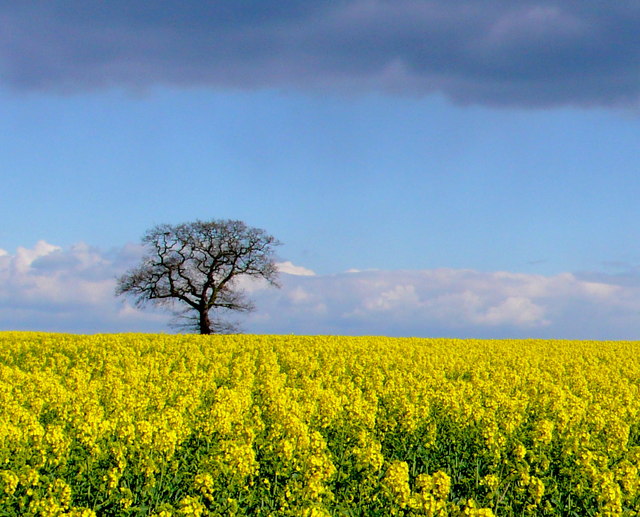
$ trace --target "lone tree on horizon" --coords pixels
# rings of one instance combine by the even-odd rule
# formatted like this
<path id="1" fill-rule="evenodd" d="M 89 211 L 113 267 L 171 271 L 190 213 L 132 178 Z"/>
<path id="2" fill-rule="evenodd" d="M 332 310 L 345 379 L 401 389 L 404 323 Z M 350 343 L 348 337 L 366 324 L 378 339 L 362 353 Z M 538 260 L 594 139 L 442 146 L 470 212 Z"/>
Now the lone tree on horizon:
<path id="1" fill-rule="evenodd" d="M 278 287 L 274 251 L 274 247 L 281 243 L 261 229 L 248 227 L 243 221 L 222 220 L 198 221 L 176 225 L 163 224 L 155 226 L 146 232 L 141 241 L 147 250 L 140 264 L 117 279 L 116 295 L 129 295 L 134 298 L 136 306 L 142 307 L 150 303 L 161 306 L 181 305 L 183 310 L 176 310 L 178 317 L 188 319 L 181 327 L 197 331 L 201 334 L 226 333 L 237 331 L 237 327 L 222 316 L 227 312 L 250 312 L 254 307 L 236 281 L 241 277 L 262 278 L 272 285 Z"/>

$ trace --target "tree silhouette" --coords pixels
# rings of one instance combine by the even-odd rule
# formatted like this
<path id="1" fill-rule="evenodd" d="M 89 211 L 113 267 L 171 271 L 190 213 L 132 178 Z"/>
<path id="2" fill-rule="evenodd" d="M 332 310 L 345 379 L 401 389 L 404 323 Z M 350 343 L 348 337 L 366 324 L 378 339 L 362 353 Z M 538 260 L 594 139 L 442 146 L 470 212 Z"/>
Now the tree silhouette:
<path id="1" fill-rule="evenodd" d="M 274 260 L 274 247 L 281 243 L 261 229 L 248 227 L 244 222 L 233 220 L 214 220 L 205 222 L 198 220 L 194 222 L 177 225 L 162 224 L 149 229 L 141 240 L 147 251 L 140 264 L 120 277 L 117 282 L 116 295 L 128 295 L 134 298 L 136 306 L 141 307 L 150 303 L 161 306 L 170 306 L 182 321 L 186 321 L 181 327 L 204 334 L 237 332 L 237 326 L 223 316 L 232 312 L 247 312 L 254 309 L 252 302 L 248 300 L 237 282 L 240 277 L 260 278 L 277 287 L 277 270 Z"/>

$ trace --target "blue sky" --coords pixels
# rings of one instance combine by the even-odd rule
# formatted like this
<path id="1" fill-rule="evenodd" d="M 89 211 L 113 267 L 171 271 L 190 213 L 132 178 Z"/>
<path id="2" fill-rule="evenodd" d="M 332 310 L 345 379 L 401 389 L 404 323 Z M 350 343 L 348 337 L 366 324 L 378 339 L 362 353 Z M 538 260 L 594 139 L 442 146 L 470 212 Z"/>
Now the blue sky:
<path id="1" fill-rule="evenodd" d="M 640 336 L 640 58 L 640 7 L 624 1 L 604 11 L 593 3 L 565 1 L 487 2 L 481 14 L 473 2 L 351 0 L 309 3 L 295 2 L 167 2 L 152 11 L 145 2 L 67 2 L 0 4 L 0 75 L 0 159 L 2 174 L 0 252 L 0 327 L 88 332 L 167 329 L 163 315 L 140 313 L 113 298 L 113 278 L 140 256 L 135 244 L 150 225 L 229 217 L 266 229 L 285 243 L 279 250 L 284 279 L 281 291 L 255 289 L 259 309 L 247 321 L 247 331 L 485 337 L 529 336 L 631 339 Z M 56 288 L 76 293 L 62 300 Z"/>

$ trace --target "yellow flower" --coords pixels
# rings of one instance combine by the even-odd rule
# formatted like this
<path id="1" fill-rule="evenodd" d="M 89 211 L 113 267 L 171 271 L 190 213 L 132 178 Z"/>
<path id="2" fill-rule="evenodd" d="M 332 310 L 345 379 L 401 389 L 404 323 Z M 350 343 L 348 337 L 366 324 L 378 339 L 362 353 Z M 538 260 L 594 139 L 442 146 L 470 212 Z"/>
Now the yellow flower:
<path id="1" fill-rule="evenodd" d="M 433 494 L 436 498 L 445 500 L 449 495 L 451 484 L 451 479 L 446 473 L 441 471 L 438 471 L 433 474 L 432 479 L 433 486 L 432 491 Z"/>
<path id="2" fill-rule="evenodd" d="M 401 461 L 393 461 L 389 467 L 383 479 L 383 483 L 393 496 L 394 500 L 401 508 L 405 508 L 409 503 L 411 495 L 411 491 L 409 485 L 409 476 L 408 463 Z"/>
<path id="3" fill-rule="evenodd" d="M 191 516 L 198 517 L 202 516 L 205 511 L 205 508 L 200 501 L 196 498 L 191 496 L 187 496 L 180 501 L 179 506 L 179 514 Z"/>
<path id="4" fill-rule="evenodd" d="M 520 443 L 518 443 L 514 448 L 513 453 L 515 458 L 522 460 L 524 459 L 527 452 L 526 448 Z"/>
<path id="5" fill-rule="evenodd" d="M 487 474 L 482 480 L 482 484 L 486 486 L 491 492 L 495 492 L 498 488 L 500 484 L 500 481 L 498 477 L 494 474 Z"/>
<path id="6" fill-rule="evenodd" d="M 4 470 L 0 472 L 0 480 L 4 494 L 9 496 L 14 494 L 19 483 L 19 478 L 13 471 Z"/>
<path id="7" fill-rule="evenodd" d="M 546 419 L 544 419 L 537 422 L 534 428 L 533 435 L 533 440 L 538 443 L 545 444 L 549 444 L 552 440 L 553 437 L 554 423 Z"/>
<path id="8" fill-rule="evenodd" d="M 536 504 L 539 504 L 545 492 L 545 488 L 543 482 L 538 478 L 532 475 L 529 481 L 529 493 L 533 499 Z"/>

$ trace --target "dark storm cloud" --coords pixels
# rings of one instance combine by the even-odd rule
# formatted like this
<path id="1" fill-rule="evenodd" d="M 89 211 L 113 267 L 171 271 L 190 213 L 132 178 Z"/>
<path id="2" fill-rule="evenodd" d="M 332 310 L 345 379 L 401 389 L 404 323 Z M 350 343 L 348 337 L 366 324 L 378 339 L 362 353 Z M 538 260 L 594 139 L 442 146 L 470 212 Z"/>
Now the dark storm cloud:
<path id="1" fill-rule="evenodd" d="M 159 85 L 225 88 L 274 88 L 356 92 L 377 91 L 415 95 L 442 93 L 456 102 L 498 105 L 544 106 L 563 105 L 637 105 L 640 95 L 640 3 L 635 1 L 602 2 L 562 0 L 536 1 L 466 0 L 317 0 L 312 2 L 296 0 L 138 1 L 0 1 L 0 71 L 2 83 L 19 90 L 45 90 L 67 92 L 116 86 L 137 89 Z"/>

